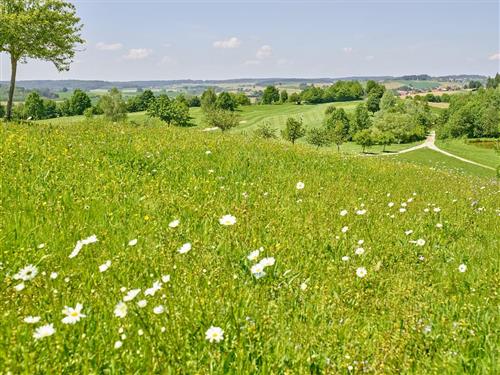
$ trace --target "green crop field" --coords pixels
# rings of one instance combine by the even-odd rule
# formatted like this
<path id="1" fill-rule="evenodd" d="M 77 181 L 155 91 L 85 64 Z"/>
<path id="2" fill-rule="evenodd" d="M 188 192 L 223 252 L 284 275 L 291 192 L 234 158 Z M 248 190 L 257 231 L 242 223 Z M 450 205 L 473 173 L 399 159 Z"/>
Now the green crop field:
<path id="1" fill-rule="evenodd" d="M 493 180 L 405 163 L 401 159 L 356 157 L 316 151 L 304 146 L 262 141 L 232 133 L 201 132 L 199 128 L 179 129 L 159 124 L 112 124 L 95 120 L 91 122 L 1 126 L 1 230 L 0 359 L 1 373 L 124 373 L 309 374 L 376 373 L 493 374 L 498 372 L 500 323 L 498 314 L 500 273 L 498 260 L 500 216 L 498 184 Z M 259 122 L 257 114 L 249 123 L 249 128 Z"/>

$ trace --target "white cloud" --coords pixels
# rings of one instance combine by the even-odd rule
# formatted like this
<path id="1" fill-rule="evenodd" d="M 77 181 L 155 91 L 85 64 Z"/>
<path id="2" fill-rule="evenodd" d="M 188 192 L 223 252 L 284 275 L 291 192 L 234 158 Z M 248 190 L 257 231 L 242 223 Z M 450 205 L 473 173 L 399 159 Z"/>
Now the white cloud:
<path id="1" fill-rule="evenodd" d="M 353 49 L 352 47 L 345 47 L 344 46 L 343 51 L 348 54 L 352 53 Z"/>
<path id="2" fill-rule="evenodd" d="M 121 50 L 123 47 L 124 46 L 120 43 L 113 43 L 109 44 L 102 42 L 100 42 L 96 44 L 96 48 L 99 50 L 106 51 L 114 51 Z"/>
<path id="3" fill-rule="evenodd" d="M 262 45 L 264 46 L 260 47 L 256 54 L 256 57 L 261 60 L 270 57 L 272 54 L 272 47 L 268 45 Z"/>
<path id="4" fill-rule="evenodd" d="M 495 54 L 494 54 L 489 57 L 489 60 L 500 60 L 500 52 L 499 52 Z"/>
<path id="5" fill-rule="evenodd" d="M 137 49 L 130 49 L 128 53 L 124 58 L 128 60 L 140 60 L 145 59 L 151 55 L 152 51 L 151 49 L 139 48 Z"/>
<path id="6" fill-rule="evenodd" d="M 365 60 L 370 61 L 372 61 L 375 57 L 371 55 L 368 56 L 367 57 L 366 55 Z"/>
<path id="7" fill-rule="evenodd" d="M 237 37 L 232 37 L 226 40 L 216 41 L 212 45 L 216 48 L 229 49 L 236 48 L 240 46 L 241 42 Z"/>

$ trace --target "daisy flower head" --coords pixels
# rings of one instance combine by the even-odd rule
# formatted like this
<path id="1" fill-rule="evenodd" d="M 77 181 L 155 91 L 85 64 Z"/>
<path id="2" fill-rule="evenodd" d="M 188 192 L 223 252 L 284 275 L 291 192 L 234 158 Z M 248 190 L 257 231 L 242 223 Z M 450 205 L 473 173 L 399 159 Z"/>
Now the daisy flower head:
<path id="1" fill-rule="evenodd" d="M 407 235 L 407 236 L 412 234 L 413 232 L 413 230 L 407 230 L 406 232 L 405 230 L 405 235 Z"/>
<path id="2" fill-rule="evenodd" d="M 305 185 L 303 182 L 299 181 L 298 183 L 297 181 L 296 188 L 297 190 L 301 190 L 304 189 Z"/>
<path id="3" fill-rule="evenodd" d="M 119 302 L 115 307 L 114 311 L 114 315 L 119 318 L 124 318 L 127 314 L 128 310 L 127 305 L 123 302 Z"/>
<path id="4" fill-rule="evenodd" d="M 41 319 L 39 316 L 28 316 L 24 318 L 23 321 L 28 324 L 34 324 L 38 323 Z"/>
<path id="5" fill-rule="evenodd" d="M 99 271 L 102 273 L 108 270 L 111 265 L 111 261 L 109 260 L 108 259 L 105 263 L 99 266 Z"/>
<path id="6" fill-rule="evenodd" d="M 365 267 L 359 267 L 358 269 L 357 267 L 356 273 L 357 277 L 362 278 L 363 278 L 367 275 L 367 271 Z"/>
<path id="7" fill-rule="evenodd" d="M 344 209 L 345 210 L 341 210 L 340 212 L 340 216 L 344 217 L 345 216 L 348 214 L 348 211 Z"/>
<path id="8" fill-rule="evenodd" d="M 345 226 L 341 229 L 342 233 L 345 233 L 349 230 L 348 226 Z"/>
<path id="9" fill-rule="evenodd" d="M 257 263 L 251 267 L 251 272 L 255 278 L 256 277 L 258 279 L 263 277 L 267 274 L 264 272 L 264 268 L 265 268 L 261 263 Z"/>
<path id="10" fill-rule="evenodd" d="M 161 305 L 154 307 L 153 312 L 158 315 L 164 313 L 165 310 L 163 306 Z"/>
<path id="11" fill-rule="evenodd" d="M 163 283 L 167 283 L 170 282 L 171 277 L 169 276 L 171 275 L 163 275 L 161 278 L 161 279 Z"/>
<path id="12" fill-rule="evenodd" d="M 461 273 L 465 273 L 467 270 L 467 266 L 464 264 L 460 264 L 458 268 L 458 271 Z"/>
<path id="13" fill-rule="evenodd" d="M 12 277 L 16 280 L 29 281 L 33 279 L 38 273 L 38 271 L 37 267 L 30 264 L 19 270 L 18 273 Z"/>
<path id="14" fill-rule="evenodd" d="M 355 254 L 358 255 L 363 255 L 365 252 L 364 248 L 360 247 L 359 247 L 355 250 Z"/>
<path id="15" fill-rule="evenodd" d="M 126 302 L 132 301 L 136 296 L 140 293 L 141 289 L 133 289 L 129 291 L 128 292 L 123 298 L 123 301 Z"/>
<path id="16" fill-rule="evenodd" d="M 115 342 L 114 347 L 116 349 L 118 349 L 122 347 L 123 343 L 123 342 L 119 340 Z"/>
<path id="17" fill-rule="evenodd" d="M 38 249 L 42 249 L 47 245 L 44 243 L 42 243 L 38 245 L 37 248 Z"/>
<path id="18" fill-rule="evenodd" d="M 341 260 L 345 262 L 349 261 L 350 257 L 348 256 L 344 256 L 340 259 L 343 259 Z"/>
<path id="19" fill-rule="evenodd" d="M 432 210 L 436 213 L 437 213 L 441 212 L 441 208 L 437 207 L 436 207 Z"/>
<path id="20" fill-rule="evenodd" d="M 154 296 L 158 290 L 159 291 L 162 287 L 162 283 L 158 281 L 155 281 L 152 287 L 145 290 L 144 295 L 149 296 Z"/>
<path id="21" fill-rule="evenodd" d="M 424 246 L 426 243 L 427 242 L 423 239 L 419 239 L 416 241 L 416 245 L 419 246 Z"/>
<path id="22" fill-rule="evenodd" d="M 168 226 L 171 228 L 175 228 L 179 226 L 180 222 L 180 220 L 179 219 L 175 219 L 177 220 L 172 220 L 174 221 L 170 222 Z"/>
<path id="23" fill-rule="evenodd" d="M 256 250 L 252 251 L 247 257 L 248 260 L 251 261 L 256 261 L 260 255 L 261 248 Z"/>
<path id="24" fill-rule="evenodd" d="M 273 266 L 275 263 L 275 258 L 273 257 L 266 257 L 268 258 L 263 258 L 260 263 L 265 267 Z"/>
<path id="25" fill-rule="evenodd" d="M 393 203 L 395 202 L 389 202 L 388 205 L 388 207 L 392 208 L 395 204 Z"/>
<path id="26" fill-rule="evenodd" d="M 222 225 L 227 226 L 231 226 L 237 223 L 235 222 L 237 221 L 235 217 L 229 214 L 228 215 L 224 215 L 223 217 L 219 219 L 219 223 Z"/>
<path id="27" fill-rule="evenodd" d="M 84 246 L 94 243 L 98 241 L 97 237 L 94 235 L 91 236 L 81 240 L 78 240 L 72 252 L 70 253 L 69 258 L 73 258 L 77 256 L 83 247 Z"/>
<path id="28" fill-rule="evenodd" d="M 192 248 L 192 247 L 191 243 L 184 243 L 178 250 L 178 252 L 181 254 L 185 254 L 189 252 Z"/>
<path id="29" fill-rule="evenodd" d="M 306 282 L 302 282 L 304 283 L 301 283 L 300 288 L 302 291 L 305 291 L 307 288 L 308 287 Z"/>
<path id="30" fill-rule="evenodd" d="M 54 330 L 53 324 L 46 324 L 48 325 L 44 325 L 37 328 L 34 333 L 33 336 L 36 340 L 39 340 L 45 337 L 48 337 L 54 334 L 55 332 L 55 328 Z"/>
<path id="31" fill-rule="evenodd" d="M 137 306 L 140 308 L 142 308 L 146 307 L 147 303 L 147 301 L 145 300 L 141 300 L 137 302 Z"/>
<path id="32" fill-rule="evenodd" d="M 16 285 L 14 288 L 17 292 L 18 292 L 22 291 L 25 287 L 25 285 L 22 281 L 21 283 Z"/>
<path id="33" fill-rule="evenodd" d="M 136 245 L 138 241 L 137 239 L 133 239 L 128 242 L 128 246 L 131 246 L 132 247 Z"/>
<path id="34" fill-rule="evenodd" d="M 58 277 L 58 273 L 56 272 L 52 272 L 50 275 L 50 279 L 54 280 L 55 279 Z"/>
<path id="35" fill-rule="evenodd" d="M 219 327 L 217 327 L 211 326 L 206 332 L 205 338 L 211 343 L 218 343 L 224 340 L 224 331 Z"/>
<path id="36" fill-rule="evenodd" d="M 367 210 L 365 209 L 360 209 L 362 210 L 357 210 L 356 213 L 358 215 L 362 215 L 366 214 Z"/>
<path id="37" fill-rule="evenodd" d="M 79 321 L 80 321 L 81 318 L 85 318 L 87 316 L 80 312 L 83 308 L 83 304 L 78 303 L 75 308 L 70 307 L 66 306 L 62 311 L 63 314 L 67 316 L 62 319 L 63 324 L 74 324 Z"/>

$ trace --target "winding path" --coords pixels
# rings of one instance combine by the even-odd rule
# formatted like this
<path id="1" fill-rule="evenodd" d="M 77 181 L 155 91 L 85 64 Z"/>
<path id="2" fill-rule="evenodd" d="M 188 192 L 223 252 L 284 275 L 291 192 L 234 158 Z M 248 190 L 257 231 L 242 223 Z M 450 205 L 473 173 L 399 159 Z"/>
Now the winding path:
<path id="1" fill-rule="evenodd" d="M 393 155 L 402 154 L 410 152 L 421 149 L 427 148 L 445 155 L 459 160 L 464 162 L 491 170 L 496 171 L 496 169 L 492 167 L 472 161 L 450 153 L 439 148 L 435 144 L 435 133 L 433 130 L 429 135 L 426 140 L 422 144 L 406 149 L 396 152 L 389 154 L 382 154 L 383 156 L 388 155 Z"/>

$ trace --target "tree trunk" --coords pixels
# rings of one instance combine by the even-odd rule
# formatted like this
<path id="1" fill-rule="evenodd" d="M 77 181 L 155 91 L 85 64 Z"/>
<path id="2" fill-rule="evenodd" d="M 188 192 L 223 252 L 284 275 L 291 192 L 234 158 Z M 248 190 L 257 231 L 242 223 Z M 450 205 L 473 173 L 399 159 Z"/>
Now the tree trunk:
<path id="1" fill-rule="evenodd" d="M 12 112 L 14 93 L 16 80 L 17 68 L 17 59 L 15 59 L 11 54 L 11 78 L 9 92 L 7 107 L 6 114 L 6 120 L 9 121 L 12 119 Z"/>

